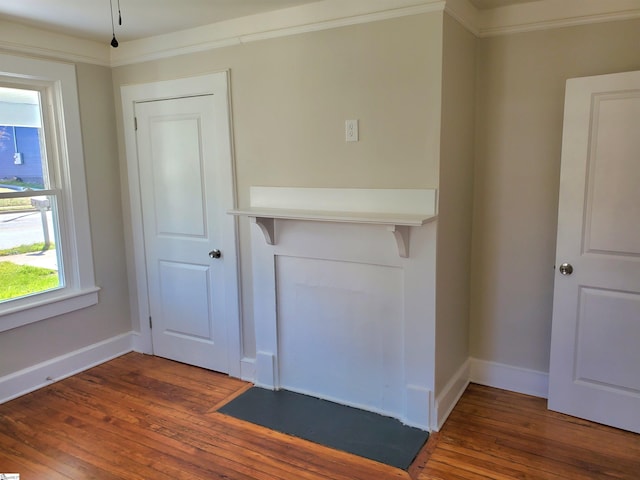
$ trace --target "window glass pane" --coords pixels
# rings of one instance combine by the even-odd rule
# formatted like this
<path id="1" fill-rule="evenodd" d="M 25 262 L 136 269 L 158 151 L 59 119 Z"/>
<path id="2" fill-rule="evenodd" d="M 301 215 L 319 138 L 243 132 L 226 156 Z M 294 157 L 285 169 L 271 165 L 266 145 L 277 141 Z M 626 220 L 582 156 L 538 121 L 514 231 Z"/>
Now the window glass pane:
<path id="1" fill-rule="evenodd" d="M 43 164 L 40 136 L 42 130 L 38 128 L 0 125 L 0 183 L 18 186 L 24 189 L 45 189 L 45 170 Z"/>
<path id="2" fill-rule="evenodd" d="M 57 244 L 57 218 L 55 204 L 55 196 L 33 196 L 0 200 L 0 261 L 0 302 L 22 297 L 62 287 L 64 283 L 60 260 L 61 256 Z M 7 188 L 0 187 L 0 193 Z"/>
<path id="3" fill-rule="evenodd" d="M 40 95 L 38 91 L 32 90 L 0 87 L 0 169 L 0 303 L 62 287 L 65 283 L 62 275 L 58 221 L 55 195 L 47 195 L 38 191 L 50 188 L 43 129 L 41 124 Z"/>

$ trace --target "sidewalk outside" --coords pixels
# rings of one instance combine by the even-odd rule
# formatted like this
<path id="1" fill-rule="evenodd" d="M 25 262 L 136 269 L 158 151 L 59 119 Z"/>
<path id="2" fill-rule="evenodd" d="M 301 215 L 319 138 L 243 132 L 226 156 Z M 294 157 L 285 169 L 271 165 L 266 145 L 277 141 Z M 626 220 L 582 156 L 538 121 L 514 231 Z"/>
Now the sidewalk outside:
<path id="1" fill-rule="evenodd" d="M 41 214 L 36 210 L 27 210 L 23 211 L 0 212 L 0 249 L 8 249 L 23 244 L 29 244 L 43 242 L 45 238 L 43 234 L 43 224 Z M 43 252 L 32 252 L 23 254 L 4 256 L 0 256 L 0 262 L 7 261 L 21 265 L 28 265 L 51 269 L 58 270 L 56 252 L 56 248 L 51 248 Z M 47 226 L 49 230 L 49 238 L 54 238 L 53 228 L 53 224 L 50 210 L 47 214 Z"/>
<path id="2" fill-rule="evenodd" d="M 54 270 L 58 270 L 56 251 L 55 249 L 50 249 L 43 252 L 35 252 L 24 254 L 4 256 L 0 257 L 0 262 L 6 261 L 21 265 L 27 265 L 45 268 Z"/>

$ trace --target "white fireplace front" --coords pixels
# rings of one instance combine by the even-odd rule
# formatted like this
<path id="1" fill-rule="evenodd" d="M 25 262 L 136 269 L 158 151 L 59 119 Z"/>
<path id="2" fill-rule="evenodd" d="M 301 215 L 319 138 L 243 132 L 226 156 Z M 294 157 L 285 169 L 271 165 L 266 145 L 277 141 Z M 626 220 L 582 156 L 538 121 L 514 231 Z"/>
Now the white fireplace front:
<path id="1" fill-rule="evenodd" d="M 231 213 L 249 216 L 255 224 L 252 233 L 254 304 L 256 332 L 256 384 L 266 388 L 291 390 L 394 417 L 407 424 L 428 430 L 432 424 L 435 350 L 435 289 L 436 191 L 425 190 L 306 189 L 255 187 L 251 189 L 251 209 Z"/>

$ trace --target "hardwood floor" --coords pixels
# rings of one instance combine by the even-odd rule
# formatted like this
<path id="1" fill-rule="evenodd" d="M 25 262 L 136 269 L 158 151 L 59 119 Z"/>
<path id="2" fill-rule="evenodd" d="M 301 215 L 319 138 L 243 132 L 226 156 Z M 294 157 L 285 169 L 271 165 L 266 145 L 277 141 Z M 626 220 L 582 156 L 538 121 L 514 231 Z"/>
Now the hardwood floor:
<path id="1" fill-rule="evenodd" d="M 131 353 L 0 406 L 0 472 L 21 473 L 21 480 L 95 479 L 104 480 L 199 479 L 268 480 L 291 479 L 316 480 L 455 479 L 640 478 L 640 436 L 593 424 L 546 411 L 544 400 L 474 385 L 470 386 L 441 432 L 433 435 L 408 472 L 294 438 L 217 413 L 218 407 L 249 387 L 247 383 L 219 374 L 158 358 Z"/>
<path id="2" fill-rule="evenodd" d="M 546 399 L 538 398 L 471 384 L 439 433 L 432 437 L 431 453 L 418 478 L 422 480 L 530 479 L 534 480 L 551 479 L 640 479 L 640 435 L 600 425 L 546 410 Z"/>

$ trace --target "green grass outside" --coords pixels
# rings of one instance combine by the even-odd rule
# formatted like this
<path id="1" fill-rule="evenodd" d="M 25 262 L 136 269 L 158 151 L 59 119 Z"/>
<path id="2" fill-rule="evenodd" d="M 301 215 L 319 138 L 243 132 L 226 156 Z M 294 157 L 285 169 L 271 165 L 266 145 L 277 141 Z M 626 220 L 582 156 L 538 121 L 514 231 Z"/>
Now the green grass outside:
<path id="1" fill-rule="evenodd" d="M 0 301 L 16 298 L 39 292 L 45 291 L 59 286 L 58 272 L 54 270 L 44 268 L 25 265 L 18 265 L 11 262 L 4 261 L 0 263 Z"/>
<path id="2" fill-rule="evenodd" d="M 37 252 L 41 252 L 45 250 L 43 242 L 26 245 L 22 245 L 14 247 L 7 249 L 0 249 L 0 257 L 20 254 L 24 254 Z M 55 249 L 55 244 L 51 243 L 48 249 Z"/>
<path id="3" fill-rule="evenodd" d="M 9 185 L 22 187 L 30 189 L 44 189 L 44 185 L 41 183 L 25 182 L 14 180 L 1 180 L 0 178 L 0 184 L 5 185 Z"/>

